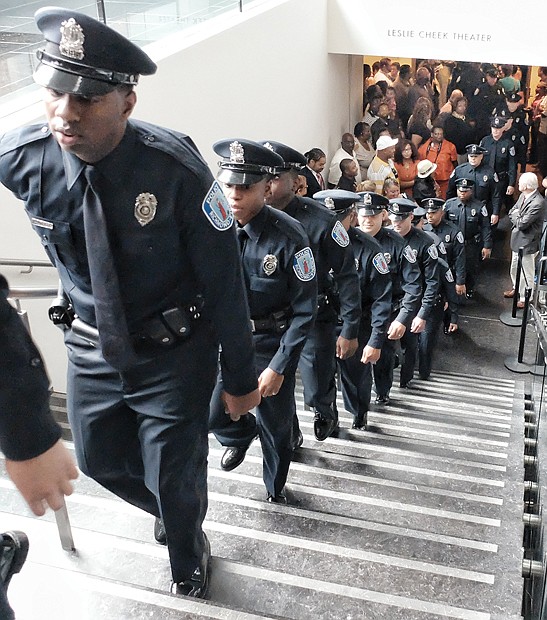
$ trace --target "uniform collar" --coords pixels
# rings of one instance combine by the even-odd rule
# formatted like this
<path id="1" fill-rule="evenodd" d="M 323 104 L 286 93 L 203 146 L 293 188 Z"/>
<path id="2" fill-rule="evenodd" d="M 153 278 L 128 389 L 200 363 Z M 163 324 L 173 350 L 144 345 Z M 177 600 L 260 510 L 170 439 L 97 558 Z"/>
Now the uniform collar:
<path id="1" fill-rule="evenodd" d="M 242 227 L 252 241 L 256 243 L 259 239 L 265 227 L 266 223 L 269 218 L 269 209 L 272 208 L 265 205 L 254 218 Z"/>

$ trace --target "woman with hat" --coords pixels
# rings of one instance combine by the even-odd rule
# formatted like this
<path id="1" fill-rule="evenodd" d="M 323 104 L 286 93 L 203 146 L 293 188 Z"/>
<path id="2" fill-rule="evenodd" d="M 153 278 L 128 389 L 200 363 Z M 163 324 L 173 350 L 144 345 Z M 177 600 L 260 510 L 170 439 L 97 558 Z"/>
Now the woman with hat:
<path id="1" fill-rule="evenodd" d="M 440 190 L 439 186 L 432 175 L 437 169 L 437 164 L 425 159 L 417 163 L 417 173 L 413 190 L 413 199 L 420 205 L 422 200 L 429 198 L 436 198 L 440 197 Z"/>

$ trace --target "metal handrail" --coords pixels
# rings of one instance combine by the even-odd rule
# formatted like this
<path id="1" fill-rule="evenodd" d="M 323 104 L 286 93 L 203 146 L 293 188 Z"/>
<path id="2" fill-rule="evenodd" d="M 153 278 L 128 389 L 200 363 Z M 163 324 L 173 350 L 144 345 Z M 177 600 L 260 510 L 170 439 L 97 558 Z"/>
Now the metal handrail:
<path id="1" fill-rule="evenodd" d="M 21 271 L 21 273 L 27 274 L 32 272 L 34 267 L 53 267 L 50 261 L 44 260 L 33 260 L 11 259 L 4 259 L 0 258 L 0 266 L 14 266 L 27 267 L 27 271 Z"/>
<path id="2" fill-rule="evenodd" d="M 25 299 L 40 298 L 55 297 L 58 291 L 57 287 L 10 287 L 9 294 L 9 298 L 14 299 Z"/>

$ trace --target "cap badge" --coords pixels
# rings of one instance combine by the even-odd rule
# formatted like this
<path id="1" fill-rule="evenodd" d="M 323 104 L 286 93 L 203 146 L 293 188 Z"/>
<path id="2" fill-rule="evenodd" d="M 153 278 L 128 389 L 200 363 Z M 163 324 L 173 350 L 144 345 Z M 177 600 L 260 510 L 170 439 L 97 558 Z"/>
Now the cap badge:
<path id="1" fill-rule="evenodd" d="M 71 18 L 62 22 L 60 27 L 61 37 L 59 48 L 61 54 L 70 58 L 78 60 L 82 60 L 84 57 L 84 50 L 83 45 L 85 38 L 82 27 L 76 22 L 74 18 Z"/>
<path id="2" fill-rule="evenodd" d="M 274 152 L 274 149 L 271 143 L 267 142 L 263 144 L 263 146 L 273 152 Z"/>
<path id="3" fill-rule="evenodd" d="M 266 275 L 269 276 L 273 274 L 276 270 L 278 265 L 278 260 L 276 256 L 271 254 L 267 254 L 263 260 L 263 269 Z"/>
<path id="4" fill-rule="evenodd" d="M 483 181 L 486 182 L 488 181 L 488 176 L 486 175 L 483 176 Z"/>
<path id="5" fill-rule="evenodd" d="M 244 151 L 243 146 L 237 141 L 233 141 L 229 146 L 230 152 L 230 163 L 245 164 Z"/>
<path id="6" fill-rule="evenodd" d="M 429 199 L 428 202 L 428 207 L 433 208 L 435 205 L 434 201 L 431 199 Z"/>
<path id="7" fill-rule="evenodd" d="M 335 209 L 335 204 L 334 200 L 330 197 L 326 197 L 325 200 L 325 205 L 328 209 L 333 210 Z"/>
<path id="8" fill-rule="evenodd" d="M 365 194 L 364 196 L 363 203 L 368 206 L 372 204 L 372 198 L 370 194 Z"/>
<path id="9" fill-rule="evenodd" d="M 141 226 L 144 226 L 152 221 L 156 215 L 157 199 L 152 193 L 142 193 L 137 196 L 135 203 L 135 209 L 134 213 L 135 217 Z"/>
<path id="10" fill-rule="evenodd" d="M 391 211 L 394 213 L 399 213 L 400 209 L 398 203 L 397 205 L 396 203 L 392 205 Z"/>

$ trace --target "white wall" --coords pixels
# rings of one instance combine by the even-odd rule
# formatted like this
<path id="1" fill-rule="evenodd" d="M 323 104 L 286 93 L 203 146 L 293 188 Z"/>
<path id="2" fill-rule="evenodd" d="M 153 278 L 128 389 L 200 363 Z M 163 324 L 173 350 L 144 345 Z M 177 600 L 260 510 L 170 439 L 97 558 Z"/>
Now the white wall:
<path id="1" fill-rule="evenodd" d="M 136 117 L 179 130 L 192 136 L 213 170 L 217 169 L 217 158 L 210 147 L 215 141 L 229 137 L 279 140 L 303 151 L 319 146 L 331 154 L 339 147 L 340 136 L 360 120 L 362 58 L 327 53 L 327 0 L 279 0 L 257 3 L 255 9 L 246 7 L 243 13 L 220 17 L 206 23 L 206 27 L 182 33 L 146 48 L 159 66 L 157 75 L 142 79 L 138 89 Z M 0 258 L 45 258 L 37 236 L 30 228 L 23 210 L 10 193 L 0 186 L 3 224 L 0 228 Z M 59 332 L 45 318 L 47 303 L 42 300 L 23 302 L 28 310 L 34 334 L 46 359 L 54 387 L 61 391 L 65 389 L 65 356 Z M 8 274 L 11 285 L 41 285 L 44 278 L 49 277 L 48 284 L 55 283 L 54 274 L 24 276 L 12 269 Z M 38 121 L 36 109 L 30 108 L 28 113 L 18 115 L 15 123 Z M 7 128 L 7 119 L 0 126 Z"/>

